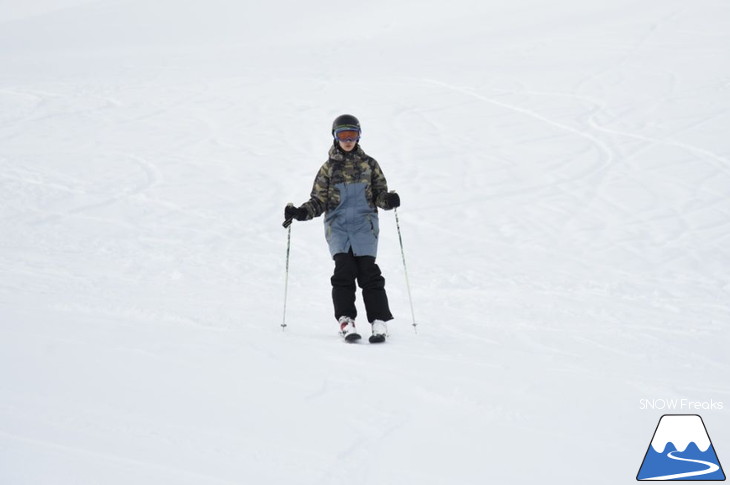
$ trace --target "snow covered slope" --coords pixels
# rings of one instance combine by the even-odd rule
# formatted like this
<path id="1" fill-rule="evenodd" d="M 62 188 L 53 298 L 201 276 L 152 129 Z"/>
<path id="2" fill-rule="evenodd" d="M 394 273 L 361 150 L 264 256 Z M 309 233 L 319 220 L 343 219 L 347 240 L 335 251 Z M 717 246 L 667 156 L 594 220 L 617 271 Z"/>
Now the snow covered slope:
<path id="1" fill-rule="evenodd" d="M 617 2 L 494 0 L 331 2 L 192 0 L 90 2 L 69 0 L 0 7 L 0 482 L 4 484 L 340 484 L 633 483 L 661 411 L 640 409 L 641 398 L 724 402 L 724 409 L 675 409 L 671 412 L 702 413 L 721 462 L 730 448 L 729 332 L 730 307 L 730 6 L 722 0 Z M 381 212 L 380 260 L 395 317 L 386 346 L 345 345 L 338 339 L 329 296 L 331 265 L 320 220 L 293 224 L 286 333 L 282 331 L 286 231 L 281 228 L 283 206 L 307 200 L 315 172 L 326 158 L 331 120 L 346 111 L 363 121 L 362 147 L 378 161 L 403 202 L 399 214 L 419 332 L 414 333 L 393 213 Z"/>

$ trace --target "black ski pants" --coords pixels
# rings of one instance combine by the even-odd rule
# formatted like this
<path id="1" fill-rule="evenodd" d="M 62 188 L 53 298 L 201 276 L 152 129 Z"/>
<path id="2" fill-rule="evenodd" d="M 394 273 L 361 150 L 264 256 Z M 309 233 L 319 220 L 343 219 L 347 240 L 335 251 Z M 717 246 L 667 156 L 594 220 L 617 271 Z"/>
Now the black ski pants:
<path id="1" fill-rule="evenodd" d="M 342 316 L 348 316 L 354 319 L 358 315 L 355 304 L 356 296 L 356 281 L 361 289 L 368 320 L 371 324 L 375 320 L 387 321 L 393 319 L 389 306 L 385 288 L 385 280 L 378 266 L 375 262 L 375 258 L 370 256 L 354 256 L 352 250 L 347 253 L 339 253 L 334 256 L 335 268 L 334 273 L 331 279 L 335 318 L 338 319 Z"/>

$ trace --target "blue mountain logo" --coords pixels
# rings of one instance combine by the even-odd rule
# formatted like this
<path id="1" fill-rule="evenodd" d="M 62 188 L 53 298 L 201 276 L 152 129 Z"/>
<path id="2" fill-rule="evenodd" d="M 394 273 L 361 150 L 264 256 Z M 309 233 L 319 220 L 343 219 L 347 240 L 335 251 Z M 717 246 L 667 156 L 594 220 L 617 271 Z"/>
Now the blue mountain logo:
<path id="1" fill-rule="evenodd" d="M 726 477 L 702 419 L 699 415 L 664 415 L 660 419 L 637 476 L 638 481 L 665 481 L 674 480 L 681 481 L 685 480 L 700 481 L 724 481 Z"/>

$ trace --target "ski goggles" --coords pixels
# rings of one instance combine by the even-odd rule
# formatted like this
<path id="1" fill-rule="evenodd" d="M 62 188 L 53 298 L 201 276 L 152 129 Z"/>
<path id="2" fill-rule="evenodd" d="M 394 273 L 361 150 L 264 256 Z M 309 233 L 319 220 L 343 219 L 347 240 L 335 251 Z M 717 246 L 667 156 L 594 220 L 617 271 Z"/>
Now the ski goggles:
<path id="1" fill-rule="evenodd" d="M 347 142 L 358 141 L 360 137 L 360 132 L 356 130 L 343 130 L 335 132 L 335 138 L 339 141 L 343 142 Z"/>

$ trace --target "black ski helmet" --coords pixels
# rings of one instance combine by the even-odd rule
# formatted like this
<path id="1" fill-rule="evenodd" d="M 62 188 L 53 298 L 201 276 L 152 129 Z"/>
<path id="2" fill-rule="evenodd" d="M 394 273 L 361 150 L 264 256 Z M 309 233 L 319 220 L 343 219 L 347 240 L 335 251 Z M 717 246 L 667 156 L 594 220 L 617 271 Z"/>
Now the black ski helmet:
<path id="1" fill-rule="evenodd" d="M 335 119 L 332 126 L 332 135 L 334 136 L 337 131 L 353 130 L 359 133 L 361 132 L 361 128 L 359 120 L 355 116 L 348 114 L 342 114 Z"/>

